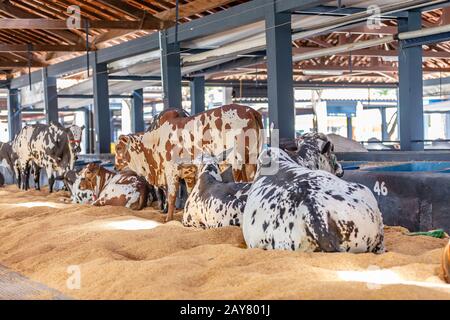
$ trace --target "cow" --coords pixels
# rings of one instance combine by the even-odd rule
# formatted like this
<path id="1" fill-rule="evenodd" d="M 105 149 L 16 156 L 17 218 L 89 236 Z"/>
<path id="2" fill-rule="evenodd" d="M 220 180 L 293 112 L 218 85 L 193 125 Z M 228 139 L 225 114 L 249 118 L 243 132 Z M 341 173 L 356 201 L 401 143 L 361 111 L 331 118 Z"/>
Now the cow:
<path id="1" fill-rule="evenodd" d="M 144 152 L 145 161 L 142 165 L 146 170 L 146 178 L 149 183 L 156 186 L 167 186 L 168 206 L 167 221 L 172 220 L 175 207 L 175 202 L 180 180 L 185 179 L 188 195 L 194 186 L 197 172 L 197 168 L 192 163 L 196 156 L 204 152 L 212 154 L 220 154 L 228 147 L 233 145 L 237 146 L 231 156 L 225 161 L 233 166 L 233 173 L 236 182 L 252 181 L 256 168 L 256 159 L 262 148 L 262 117 L 258 112 L 247 106 L 232 104 L 209 110 L 190 117 L 180 117 L 175 113 L 168 113 L 160 120 L 159 127 L 144 134 L 142 138 L 142 148 Z"/>
<path id="2" fill-rule="evenodd" d="M 14 164 L 15 171 L 18 182 L 18 186 L 26 190 L 29 188 L 29 177 L 31 165 L 33 166 L 35 179 L 36 188 L 39 189 L 39 176 L 40 168 L 44 168 L 47 174 L 49 187 L 49 191 L 53 193 L 53 186 L 56 178 L 62 177 L 66 171 L 73 169 L 74 164 L 76 157 L 73 146 L 70 141 L 74 137 L 71 133 L 59 124 L 52 123 L 49 125 L 42 124 L 28 125 L 23 127 L 12 143 L 13 150 L 17 155 L 17 159 Z"/>
<path id="3" fill-rule="evenodd" d="M 16 163 L 17 158 L 17 154 L 13 151 L 12 144 L 10 143 L 4 143 L 0 142 L 0 165 L 10 170 L 13 175 L 15 173 L 14 166 L 15 161 Z"/>
<path id="4" fill-rule="evenodd" d="M 71 148 L 74 155 L 74 161 L 78 160 L 77 154 L 81 152 L 81 148 L 82 134 L 84 128 L 84 125 L 80 127 L 80 126 L 74 124 L 64 129 L 67 134 L 69 138 L 69 143 Z M 40 191 L 40 178 L 41 168 L 35 161 L 31 161 L 31 172 L 34 177 L 35 188 Z"/>
<path id="5" fill-rule="evenodd" d="M 209 228 L 215 228 L 227 226 L 240 226 L 247 198 L 247 194 L 251 186 L 251 183 L 235 183 L 231 174 L 229 169 L 221 173 L 219 166 L 219 159 L 213 156 L 205 154 L 200 159 L 196 159 L 196 163 L 199 167 L 199 174 L 196 183 L 187 200 L 185 205 L 182 223 L 186 227 Z"/>
<path id="6" fill-rule="evenodd" d="M 249 191 L 243 217 L 243 232 L 246 243 L 249 248 L 293 250 L 312 252 L 316 251 L 329 252 L 368 252 L 379 253 L 384 252 L 384 242 L 383 219 L 376 200 L 371 191 L 363 185 L 346 182 L 335 175 L 335 169 L 326 165 L 333 173 L 322 170 L 320 160 L 313 161 L 319 164 L 319 168 L 313 170 L 304 165 L 301 160 L 302 154 L 306 154 L 310 157 L 320 158 L 320 155 L 327 154 L 328 150 L 314 148 L 308 144 L 308 153 L 301 149 L 306 145 L 301 143 L 298 152 L 290 153 L 277 148 L 269 148 L 260 154 L 256 177 Z M 322 148 L 331 148 L 327 142 Z"/>
<path id="7" fill-rule="evenodd" d="M 119 171 L 128 170 L 133 170 L 136 174 L 145 178 L 146 174 L 146 170 L 144 166 L 139 164 L 145 164 L 144 151 L 142 145 L 142 141 L 143 133 L 136 133 L 134 134 L 122 135 L 120 136 L 115 148 L 115 170 Z M 150 190 L 154 189 L 155 196 L 151 198 L 159 202 L 159 209 L 164 212 L 167 212 L 166 190 L 162 187 L 156 187 L 149 185 Z"/>
<path id="8" fill-rule="evenodd" d="M 97 206 L 111 205 L 114 206 L 122 206 L 136 210 L 140 210 L 147 205 L 148 190 L 147 183 L 144 178 L 140 177 L 135 173 L 131 171 L 125 171 L 118 173 L 110 171 L 102 167 L 95 163 L 89 163 L 79 174 L 79 182 L 75 182 L 75 193 L 74 200 L 81 199 L 83 200 L 92 195 L 92 205 Z M 83 193 L 87 193 L 87 196 L 83 195 Z"/>
<path id="9" fill-rule="evenodd" d="M 444 249 L 442 256 L 442 260 L 441 267 L 442 265 L 443 276 L 446 282 L 450 284 L 450 240 L 449 242 Z"/>

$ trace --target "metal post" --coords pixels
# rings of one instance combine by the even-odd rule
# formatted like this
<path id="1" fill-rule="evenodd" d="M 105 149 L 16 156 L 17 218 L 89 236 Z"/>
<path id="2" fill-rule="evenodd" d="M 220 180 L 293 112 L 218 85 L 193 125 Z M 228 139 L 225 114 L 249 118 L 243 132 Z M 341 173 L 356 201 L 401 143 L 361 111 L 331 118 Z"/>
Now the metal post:
<path id="1" fill-rule="evenodd" d="M 268 92 L 269 114 L 270 122 L 274 124 L 274 129 L 278 129 L 280 139 L 291 139 L 295 138 L 295 109 L 293 93 L 292 51 L 291 20 L 291 13 L 277 13 L 275 7 L 275 0 L 267 0 L 273 3 L 266 7 L 266 17 L 265 21 L 266 25 L 267 59 L 268 73 Z"/>
<path id="2" fill-rule="evenodd" d="M 182 108 L 181 72 L 180 51 L 179 43 L 169 43 L 167 30 L 161 30 L 159 34 L 161 58 L 161 72 L 163 91 L 163 96 L 164 108 Z"/>
<path id="3" fill-rule="evenodd" d="M 191 115 L 194 115 L 204 111 L 205 109 L 205 78 L 203 77 L 194 77 L 194 79 L 190 81 L 190 86 L 191 108 Z"/>
<path id="4" fill-rule="evenodd" d="M 352 139 L 353 135 L 352 118 L 351 116 L 347 116 L 347 137 L 348 139 Z"/>
<path id="5" fill-rule="evenodd" d="M 132 107 L 131 118 L 132 116 L 131 122 L 131 126 L 132 132 L 142 132 L 145 130 L 144 115 L 143 102 L 144 104 L 143 95 L 143 89 L 138 89 L 133 91 L 133 98 Z"/>
<path id="6" fill-rule="evenodd" d="M 9 89 L 8 92 L 7 104 L 8 116 L 8 126 L 9 140 L 12 141 L 21 129 L 21 115 L 19 101 L 19 94 L 18 89 Z"/>
<path id="7" fill-rule="evenodd" d="M 405 47 L 405 41 L 400 41 L 399 51 L 399 125 L 401 150 L 409 151 L 422 151 L 424 147 L 422 140 L 424 139 L 423 110 L 423 81 L 422 58 L 422 46 Z M 403 18 L 398 18 L 398 32 L 412 31 L 421 29 L 422 21 L 420 11 L 408 11 L 407 19 Z"/>
<path id="8" fill-rule="evenodd" d="M 59 123 L 58 110 L 58 105 L 57 82 L 57 78 L 48 76 L 48 70 L 46 66 L 42 70 L 42 80 L 44 100 L 45 115 L 47 124 L 54 123 Z"/>
<path id="9" fill-rule="evenodd" d="M 389 140 L 387 129 L 386 109 L 385 107 L 384 107 L 379 108 L 381 115 L 381 127 L 382 137 L 382 141 L 386 141 Z"/>
<path id="10" fill-rule="evenodd" d="M 96 134 L 95 145 L 95 153 L 99 154 L 104 153 L 110 153 L 111 133 L 111 121 L 109 109 L 109 99 L 108 76 L 107 63 L 99 63 L 95 62 L 92 66 L 93 70 L 93 77 L 94 109 L 94 125 Z M 97 56 L 95 52 L 95 60 L 97 60 Z"/>
<path id="11" fill-rule="evenodd" d="M 85 142 L 85 146 L 86 153 L 91 153 L 91 137 L 90 139 L 91 132 L 91 128 L 90 123 L 91 123 L 90 119 L 91 115 L 90 108 L 88 107 L 84 107 L 84 125 L 85 127 L 84 132 L 83 139 Z"/>

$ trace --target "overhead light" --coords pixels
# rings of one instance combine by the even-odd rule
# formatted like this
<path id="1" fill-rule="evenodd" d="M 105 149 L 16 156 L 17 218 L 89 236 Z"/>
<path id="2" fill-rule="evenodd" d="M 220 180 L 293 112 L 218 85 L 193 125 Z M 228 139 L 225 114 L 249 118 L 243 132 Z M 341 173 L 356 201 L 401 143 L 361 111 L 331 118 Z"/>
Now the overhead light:
<path id="1" fill-rule="evenodd" d="M 325 75 L 336 76 L 343 75 L 344 73 L 344 71 L 338 70 L 301 70 L 304 75 Z"/>
<path id="2" fill-rule="evenodd" d="M 384 56 L 383 59 L 384 61 L 389 62 L 397 62 L 398 60 L 398 56 Z"/>

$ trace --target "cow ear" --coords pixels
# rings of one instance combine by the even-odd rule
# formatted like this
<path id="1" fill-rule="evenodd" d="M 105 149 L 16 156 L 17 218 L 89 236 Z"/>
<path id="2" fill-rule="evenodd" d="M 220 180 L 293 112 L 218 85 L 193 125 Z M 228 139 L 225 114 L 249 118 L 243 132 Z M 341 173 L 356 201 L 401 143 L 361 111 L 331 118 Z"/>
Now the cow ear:
<path id="1" fill-rule="evenodd" d="M 85 128 L 85 125 L 83 125 L 80 127 L 80 128 L 82 132 Z"/>
<path id="2" fill-rule="evenodd" d="M 127 146 L 129 145 L 130 141 L 130 137 L 127 135 L 121 135 L 119 138 L 119 143 L 121 142 Z"/>
<path id="3" fill-rule="evenodd" d="M 328 141 L 322 145 L 321 154 L 325 154 L 331 151 L 332 146 L 330 141 Z"/>

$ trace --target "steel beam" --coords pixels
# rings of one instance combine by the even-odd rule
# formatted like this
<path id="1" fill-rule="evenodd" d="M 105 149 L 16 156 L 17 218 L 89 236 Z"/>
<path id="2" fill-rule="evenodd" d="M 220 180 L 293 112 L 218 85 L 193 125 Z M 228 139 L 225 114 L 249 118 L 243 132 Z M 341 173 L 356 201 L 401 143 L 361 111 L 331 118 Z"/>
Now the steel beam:
<path id="1" fill-rule="evenodd" d="M 12 141 L 21 129 L 21 114 L 19 102 L 19 94 L 18 89 L 9 89 L 8 92 L 7 102 L 8 118 L 8 126 L 9 140 Z"/>
<path id="2" fill-rule="evenodd" d="M 191 115 L 194 115 L 204 111 L 205 109 L 205 78 L 203 77 L 194 77 L 190 82 L 190 86 L 191 108 Z"/>
<path id="3" fill-rule="evenodd" d="M 168 43 L 168 31 L 159 31 L 160 39 L 160 44 L 161 56 L 160 60 L 161 64 L 161 71 L 163 91 L 163 96 L 164 108 L 182 108 L 182 100 L 181 83 L 182 79 L 181 75 L 181 71 L 180 48 L 179 43 Z"/>
<path id="4" fill-rule="evenodd" d="M 48 77 L 48 70 L 46 67 L 42 69 L 42 82 L 43 86 L 44 104 L 46 123 L 49 124 L 52 122 L 57 124 L 59 122 L 58 111 L 58 104 L 57 83 L 57 79 L 54 77 Z"/>
<path id="5" fill-rule="evenodd" d="M 405 42 L 400 40 L 399 45 L 399 122 L 401 149 L 405 151 L 419 151 L 423 150 L 424 146 L 423 142 L 424 138 L 423 101 L 423 81 L 422 58 L 422 46 L 409 47 L 405 47 Z M 398 31 L 401 32 L 413 31 L 421 29 L 422 19 L 420 10 L 408 11 L 408 18 L 404 18 L 398 19 Z"/>
<path id="6" fill-rule="evenodd" d="M 145 129 L 144 116 L 143 101 L 143 89 L 138 89 L 134 91 L 133 92 L 132 107 L 131 118 L 132 116 L 131 122 L 131 126 L 132 132 L 143 132 Z"/>
<path id="7" fill-rule="evenodd" d="M 270 0 L 272 5 L 265 8 L 266 18 L 267 67 L 268 81 L 268 93 L 269 115 L 270 122 L 274 124 L 274 129 L 279 129 L 279 139 L 295 139 L 295 117 L 292 62 L 291 13 L 280 13 L 276 12 L 275 5 L 276 1 Z"/>
<path id="8" fill-rule="evenodd" d="M 94 109 L 94 124 L 96 140 L 95 141 L 95 153 L 99 154 L 104 153 L 110 153 L 111 131 L 109 105 L 108 71 L 106 63 L 95 63 L 93 66 L 93 77 Z"/>
<path id="9" fill-rule="evenodd" d="M 386 113 L 386 109 L 387 108 L 383 107 L 379 109 L 381 114 L 381 127 L 382 137 L 382 141 L 386 141 L 389 139 L 388 135 Z"/>
<path id="10" fill-rule="evenodd" d="M 414 47 L 433 44 L 443 42 L 450 41 L 450 32 L 445 32 L 443 33 L 420 37 L 412 39 L 404 40 L 404 48 Z"/>

